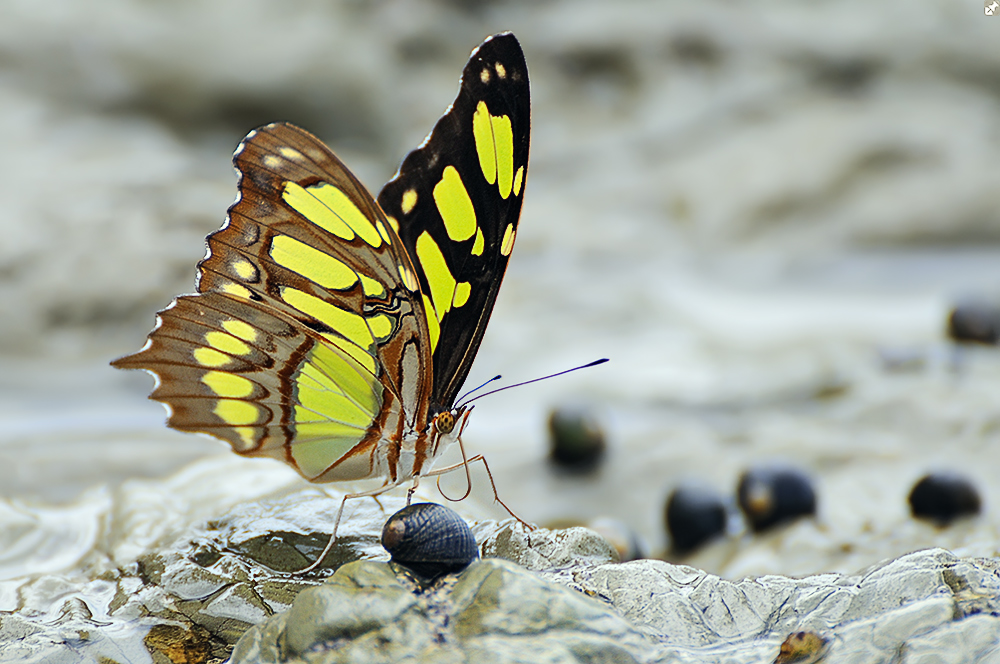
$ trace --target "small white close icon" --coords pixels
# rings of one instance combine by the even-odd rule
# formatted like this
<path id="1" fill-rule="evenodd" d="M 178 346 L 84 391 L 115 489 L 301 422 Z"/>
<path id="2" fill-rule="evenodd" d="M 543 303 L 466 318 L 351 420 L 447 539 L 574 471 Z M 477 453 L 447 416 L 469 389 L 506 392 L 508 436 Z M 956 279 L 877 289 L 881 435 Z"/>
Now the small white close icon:
<path id="1" fill-rule="evenodd" d="M 992 0 L 992 3 L 984 7 L 985 11 L 985 15 L 990 16 L 994 15 L 997 10 L 1000 9 L 1000 4 L 999 6 L 997 0 Z"/>

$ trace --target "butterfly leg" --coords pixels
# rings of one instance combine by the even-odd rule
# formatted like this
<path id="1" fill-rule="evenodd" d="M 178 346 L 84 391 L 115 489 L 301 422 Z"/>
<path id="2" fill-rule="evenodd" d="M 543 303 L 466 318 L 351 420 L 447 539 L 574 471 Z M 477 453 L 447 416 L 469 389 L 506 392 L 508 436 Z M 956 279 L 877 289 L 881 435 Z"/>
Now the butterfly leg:
<path id="1" fill-rule="evenodd" d="M 509 514 L 529 530 L 534 530 L 536 527 L 524 520 L 511 510 L 500 498 L 498 492 L 492 473 L 484 456 L 480 454 L 467 459 L 463 459 L 463 462 L 433 470 L 423 474 L 423 477 L 434 476 L 438 476 L 438 488 L 441 495 L 450 501 L 457 502 L 468 496 L 471 491 L 471 478 L 469 474 L 468 466 L 473 462 L 479 461 L 483 463 L 493 490 L 495 501 L 501 505 Z M 464 467 L 469 485 L 467 492 L 460 499 L 455 499 L 451 498 L 440 489 L 440 476 Z"/>
<path id="2" fill-rule="evenodd" d="M 400 479 L 392 483 L 388 483 L 373 490 L 343 495 L 335 520 L 333 530 L 324 549 L 317 559 L 307 567 L 289 573 L 295 576 L 305 574 L 317 568 L 329 553 L 337 539 L 337 535 L 346 502 L 350 499 L 365 497 L 376 497 L 398 486 L 408 479 Z M 407 497 L 409 503 L 409 496 L 412 491 L 412 488 Z"/>
<path id="3" fill-rule="evenodd" d="M 411 486 L 407 491 L 406 498 L 406 502 L 405 506 L 408 507 L 410 506 L 412 497 L 419 485 L 420 475 L 413 477 L 413 482 Z"/>

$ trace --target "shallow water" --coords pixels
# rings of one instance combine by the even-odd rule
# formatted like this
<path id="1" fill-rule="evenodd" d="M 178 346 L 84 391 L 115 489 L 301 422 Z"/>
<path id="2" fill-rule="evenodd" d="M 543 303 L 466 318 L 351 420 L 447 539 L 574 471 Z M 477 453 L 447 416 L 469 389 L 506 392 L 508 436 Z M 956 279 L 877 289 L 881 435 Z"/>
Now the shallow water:
<path id="1" fill-rule="evenodd" d="M 448 103 L 468 51 L 491 31 L 514 28 L 527 54 L 533 85 L 533 157 L 518 242 L 469 386 L 500 373 L 512 383 L 607 356 L 606 365 L 479 401 L 465 440 L 471 453 L 486 453 L 504 501 L 530 522 L 612 515 L 632 525 L 656 552 L 665 546 L 661 517 L 665 496 L 678 482 L 698 478 L 730 496 L 742 469 L 771 459 L 796 463 L 816 478 L 819 516 L 759 538 L 738 531 L 686 562 L 728 576 L 853 570 L 918 548 L 941 545 L 966 555 L 996 555 L 1000 354 L 989 348 L 952 348 L 942 334 L 948 309 L 957 298 L 1000 293 L 1000 263 L 995 76 L 1000 67 L 982 18 L 957 5 L 931 2 L 878 7 L 840 1 L 810 11 L 788 2 L 771 5 L 737 30 L 708 6 L 553 2 L 540 9 L 517 3 L 471 15 L 447 5 L 385 3 L 376 8 L 305 1 L 293 16 L 262 0 L 250 9 L 198 11 L 110 0 L 85 16 L 68 0 L 44 16 L 25 5 L 1 9 L 0 48 L 11 56 L 0 73 L 0 120 L 20 129 L 3 137 L 0 269 L 0 492 L 9 540 L 2 557 L 9 576 L 71 568 L 74 562 L 30 554 L 62 518 L 77 549 L 95 536 L 106 491 L 137 478 L 162 478 L 224 448 L 210 440 L 166 430 L 161 407 L 144 399 L 151 380 L 111 370 L 106 361 L 140 347 L 155 310 L 190 288 L 204 235 L 218 227 L 235 190 L 228 155 L 247 129 L 266 120 L 294 119 L 322 136 L 376 190 Z M 604 423 L 611 444 L 606 463 L 591 477 L 553 473 L 546 460 L 545 420 L 552 405 L 590 403 Z M 909 519 L 905 496 L 922 472 L 953 468 L 969 475 L 983 493 L 985 514 L 943 530 Z M 475 499 L 487 515 L 500 516 L 482 470 L 476 470 Z M 442 482 L 450 495 L 462 492 L 465 480 L 453 475 Z"/>

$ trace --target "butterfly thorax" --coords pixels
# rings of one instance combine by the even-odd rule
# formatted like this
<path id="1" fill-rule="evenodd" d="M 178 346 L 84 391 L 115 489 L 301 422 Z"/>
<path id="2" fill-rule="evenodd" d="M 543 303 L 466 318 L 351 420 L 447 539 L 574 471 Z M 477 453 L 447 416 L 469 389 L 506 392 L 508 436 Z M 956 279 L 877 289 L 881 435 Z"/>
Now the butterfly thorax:
<path id="1" fill-rule="evenodd" d="M 412 430 L 403 433 L 402 437 L 383 437 L 376 449 L 371 477 L 384 476 L 391 482 L 401 482 L 420 475 L 429 470 L 435 461 L 458 439 L 465 427 L 471 409 L 464 407 L 441 411 L 431 417 L 425 429 L 419 432 Z"/>

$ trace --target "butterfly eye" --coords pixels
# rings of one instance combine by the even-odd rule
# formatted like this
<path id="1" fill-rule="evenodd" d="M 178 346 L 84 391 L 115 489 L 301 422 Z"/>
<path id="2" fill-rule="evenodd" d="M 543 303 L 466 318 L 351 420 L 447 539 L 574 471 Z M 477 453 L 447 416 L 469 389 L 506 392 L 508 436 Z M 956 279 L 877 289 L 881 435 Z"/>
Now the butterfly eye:
<path id="1" fill-rule="evenodd" d="M 455 425 L 455 417 L 451 411 L 443 411 L 436 416 L 435 419 L 436 428 L 439 433 L 446 434 L 451 433 Z"/>

